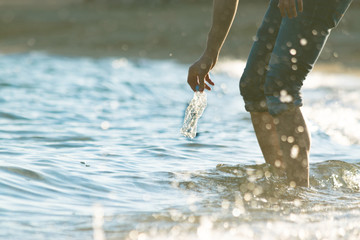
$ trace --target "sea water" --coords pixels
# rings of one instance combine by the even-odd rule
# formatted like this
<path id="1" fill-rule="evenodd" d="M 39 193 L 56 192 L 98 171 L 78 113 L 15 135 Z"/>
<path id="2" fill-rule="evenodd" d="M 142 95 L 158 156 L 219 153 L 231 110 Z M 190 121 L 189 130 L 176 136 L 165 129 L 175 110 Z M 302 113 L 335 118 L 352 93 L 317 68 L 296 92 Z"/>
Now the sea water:
<path id="1" fill-rule="evenodd" d="M 220 61 L 213 71 L 214 88 L 208 94 L 208 106 L 198 124 L 197 137 L 190 140 L 180 134 L 186 107 L 194 92 L 186 85 L 187 66 L 171 61 L 156 61 L 143 59 L 109 58 L 98 59 L 55 56 L 39 53 L 0 55 L 0 239 L 38 239 L 124 239 L 128 240 L 163 239 L 341 239 L 360 239 L 360 77 L 355 75 L 335 74 L 316 72 L 310 73 L 303 90 L 304 110 L 312 137 L 312 149 L 310 163 L 310 188 L 290 188 L 284 178 L 274 176 L 272 168 L 265 164 L 255 138 L 250 119 L 238 91 L 238 81 L 244 66 L 244 61 Z"/>

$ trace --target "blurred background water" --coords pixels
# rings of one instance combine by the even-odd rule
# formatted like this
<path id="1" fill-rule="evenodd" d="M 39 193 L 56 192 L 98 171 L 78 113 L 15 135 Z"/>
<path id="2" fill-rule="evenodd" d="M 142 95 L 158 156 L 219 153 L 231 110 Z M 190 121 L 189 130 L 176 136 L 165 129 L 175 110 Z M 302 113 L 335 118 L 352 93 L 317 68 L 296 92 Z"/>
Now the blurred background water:
<path id="1" fill-rule="evenodd" d="M 360 76 L 318 72 L 313 72 L 306 81 L 303 93 L 305 104 L 303 109 L 308 121 L 313 140 L 310 164 L 310 188 L 290 188 L 283 177 L 276 177 L 272 168 L 265 164 L 255 138 L 248 113 L 244 111 L 242 100 L 238 92 L 238 81 L 244 67 L 244 61 L 221 60 L 211 76 L 216 85 L 213 91 L 208 93 L 208 106 L 198 124 L 198 136 L 193 140 L 185 139 L 180 133 L 185 109 L 193 94 L 186 83 L 187 66 L 173 61 L 150 60 L 146 59 L 65 57 L 34 52 L 31 53 L 0 55 L 0 239 L 220 239 L 359 239 L 360 235 L 360 103 L 359 98 Z"/>

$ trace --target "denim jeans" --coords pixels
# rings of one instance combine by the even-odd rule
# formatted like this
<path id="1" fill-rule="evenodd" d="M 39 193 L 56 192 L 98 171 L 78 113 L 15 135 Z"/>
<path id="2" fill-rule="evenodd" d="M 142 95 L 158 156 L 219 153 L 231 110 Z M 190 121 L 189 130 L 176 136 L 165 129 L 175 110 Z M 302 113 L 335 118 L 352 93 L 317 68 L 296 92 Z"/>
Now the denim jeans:
<path id="1" fill-rule="evenodd" d="M 298 13 L 298 17 L 290 19 L 286 17 L 282 18 L 278 6 L 278 0 L 271 0 L 261 26 L 258 30 L 255 41 L 252 48 L 243 74 L 240 81 L 240 92 L 244 99 L 246 110 L 252 112 L 264 112 L 268 111 L 271 115 L 276 115 L 295 107 L 302 106 L 302 102 L 300 90 L 307 75 L 311 70 L 319 55 L 332 29 L 336 26 L 353 0 L 303 0 L 304 12 Z"/>

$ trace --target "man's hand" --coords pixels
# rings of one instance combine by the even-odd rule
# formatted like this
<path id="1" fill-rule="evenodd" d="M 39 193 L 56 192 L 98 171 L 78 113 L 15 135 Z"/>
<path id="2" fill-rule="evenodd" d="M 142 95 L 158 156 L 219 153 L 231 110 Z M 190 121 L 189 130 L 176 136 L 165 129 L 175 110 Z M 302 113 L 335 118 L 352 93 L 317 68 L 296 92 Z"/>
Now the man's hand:
<path id="1" fill-rule="evenodd" d="M 290 19 L 294 17 L 297 17 L 297 11 L 296 7 L 295 0 L 279 0 L 279 2 L 278 6 L 280 10 L 281 15 L 284 17 L 287 15 Z M 302 12 L 303 10 L 303 0 L 297 0 L 298 8 L 299 12 Z"/>
<path id="2" fill-rule="evenodd" d="M 189 69 L 187 81 L 193 91 L 204 91 L 204 89 L 211 90 L 210 85 L 214 85 L 209 76 L 209 71 L 213 68 L 217 61 L 217 59 L 223 44 L 227 36 L 235 16 L 239 0 L 213 0 L 213 10 L 212 25 L 208 36 L 206 49 L 200 59 L 193 64 Z"/>
<path id="3" fill-rule="evenodd" d="M 202 92 L 205 88 L 206 89 L 210 91 L 211 89 L 207 83 L 209 83 L 209 84 L 213 86 L 214 84 L 211 80 L 209 76 L 209 72 L 214 66 L 216 62 L 216 61 L 209 57 L 203 55 L 200 59 L 190 66 L 188 74 L 188 78 L 187 81 L 193 91 L 198 91 Z M 205 81 L 207 82 L 206 84 Z"/>

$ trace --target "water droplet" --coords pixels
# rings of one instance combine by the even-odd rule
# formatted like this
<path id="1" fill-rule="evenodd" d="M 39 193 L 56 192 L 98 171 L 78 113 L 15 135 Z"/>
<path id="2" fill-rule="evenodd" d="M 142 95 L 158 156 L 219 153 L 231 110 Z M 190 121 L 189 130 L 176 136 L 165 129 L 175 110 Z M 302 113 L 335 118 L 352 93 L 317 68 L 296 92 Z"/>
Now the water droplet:
<path id="1" fill-rule="evenodd" d="M 250 201 L 252 199 L 252 195 L 250 193 L 246 193 L 244 196 L 244 200 L 246 201 Z"/>
<path id="2" fill-rule="evenodd" d="M 295 159 L 297 158 L 299 154 L 299 150 L 300 150 L 298 145 L 294 144 L 296 145 L 293 145 L 291 149 L 290 156 L 291 158 Z"/>
<path id="3" fill-rule="evenodd" d="M 145 233 L 140 233 L 138 236 L 138 240 L 145 240 L 149 239 Z"/>
<path id="4" fill-rule="evenodd" d="M 303 38 L 301 38 L 300 41 L 301 46 L 306 46 L 307 44 L 307 39 Z"/>
<path id="5" fill-rule="evenodd" d="M 293 143 L 295 140 L 296 139 L 292 136 L 289 136 L 287 139 L 288 144 L 289 143 Z"/>
<path id="6" fill-rule="evenodd" d="M 109 129 L 110 125 L 111 124 L 107 121 L 103 121 L 101 124 L 101 128 L 104 130 L 105 130 Z"/>
<path id="7" fill-rule="evenodd" d="M 227 200 L 223 200 L 221 204 L 222 208 L 224 209 L 228 209 L 230 206 L 230 202 Z"/>
<path id="8" fill-rule="evenodd" d="M 28 39 L 27 44 L 30 48 L 31 47 L 35 45 L 36 41 L 37 40 L 33 38 L 29 38 L 31 39 Z"/>
<path id="9" fill-rule="evenodd" d="M 280 160 L 276 160 L 274 164 L 275 164 L 275 167 L 279 167 L 277 168 L 281 167 L 281 161 Z"/>
<path id="10" fill-rule="evenodd" d="M 297 131 L 301 133 L 304 132 L 304 127 L 302 126 L 298 126 L 297 130 L 299 130 Z"/>
<path id="11" fill-rule="evenodd" d="M 123 51 L 127 51 L 129 48 L 130 47 L 126 44 L 123 44 L 121 47 L 121 48 Z"/>
<path id="12" fill-rule="evenodd" d="M 232 215 L 235 217 L 239 217 L 241 213 L 241 210 L 237 208 L 234 208 L 232 212 Z"/>
<path id="13" fill-rule="evenodd" d="M 112 62 L 112 67 L 115 69 L 123 68 L 128 66 L 129 64 L 127 59 L 125 58 L 119 58 L 121 59 L 117 59 Z"/>
<path id="14" fill-rule="evenodd" d="M 293 100 L 292 96 L 288 94 L 286 90 L 281 90 L 280 93 L 280 101 L 284 103 L 287 103 L 292 101 Z"/>
<path id="15" fill-rule="evenodd" d="M 266 171 L 264 175 L 265 175 L 266 178 L 272 177 L 270 176 L 272 175 L 270 171 Z M 281 162 L 278 160 L 277 160 L 277 161 Z M 275 162 L 276 164 L 276 161 Z"/>
<path id="16" fill-rule="evenodd" d="M 191 216 L 188 217 L 188 222 L 193 223 L 194 223 L 196 219 L 195 218 L 195 217 L 191 215 Z"/>
<path id="17" fill-rule="evenodd" d="M 257 196 L 263 193 L 263 188 L 260 186 L 259 186 L 255 188 L 253 192 L 254 195 Z"/>
<path id="18" fill-rule="evenodd" d="M 264 69 L 263 68 L 259 68 L 257 71 L 258 74 L 260 75 L 264 75 Z"/>
<path id="19" fill-rule="evenodd" d="M 296 198 L 293 202 L 296 207 L 300 207 L 302 204 L 301 200 L 297 199 Z"/>

